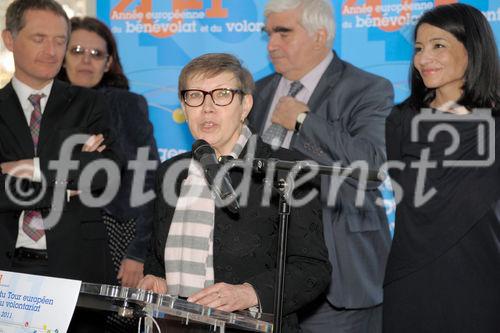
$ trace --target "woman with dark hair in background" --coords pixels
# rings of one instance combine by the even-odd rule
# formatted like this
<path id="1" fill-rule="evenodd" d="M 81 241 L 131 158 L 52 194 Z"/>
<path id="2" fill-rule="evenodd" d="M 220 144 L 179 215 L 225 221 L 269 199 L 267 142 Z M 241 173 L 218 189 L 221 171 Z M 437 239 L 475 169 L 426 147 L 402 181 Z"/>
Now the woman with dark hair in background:
<path id="1" fill-rule="evenodd" d="M 388 160 L 403 162 L 404 168 L 390 170 L 391 177 L 399 186 L 395 186 L 397 196 L 402 195 L 396 211 L 396 229 L 385 276 L 383 328 L 384 332 L 498 332 L 500 325 L 498 310 L 500 306 L 500 164 L 497 156 L 500 144 L 498 130 L 498 112 L 500 107 L 499 80 L 499 58 L 493 33 L 486 19 L 479 10 L 464 4 L 451 4 L 437 7 L 425 13 L 415 27 L 415 52 L 411 69 L 411 96 L 395 108 L 387 120 L 386 137 Z M 491 116 L 481 117 L 477 108 L 491 110 Z"/>
<path id="2" fill-rule="evenodd" d="M 117 51 L 115 39 L 107 26 L 95 18 L 87 17 L 80 18 L 75 17 L 70 20 L 72 30 L 64 63 L 58 77 L 75 85 L 97 89 L 105 95 L 110 107 L 109 117 L 128 161 L 137 159 L 138 148 L 145 147 L 149 149 L 148 158 L 153 161 L 158 161 L 157 147 L 153 135 L 153 129 L 148 117 L 148 109 L 146 100 L 141 96 L 128 91 L 129 87 L 128 81 L 123 71 Z M 144 204 L 137 207 L 133 207 L 131 195 L 133 172 L 128 170 L 123 173 L 121 185 L 117 196 L 109 205 L 104 208 L 103 216 L 110 232 L 110 245 L 114 263 L 117 270 L 117 278 L 123 286 L 134 287 L 143 276 L 143 263 L 148 245 L 152 226 L 152 204 Z M 146 178 L 145 185 L 136 191 L 147 191 L 153 187 L 154 177 L 150 172 Z M 135 221 L 135 235 L 133 230 L 134 226 Z"/>
<path id="3" fill-rule="evenodd" d="M 59 73 L 58 78 L 78 86 L 97 89 L 105 95 L 109 106 L 110 123 L 113 127 L 126 159 L 129 161 L 138 159 L 138 149 L 143 147 L 149 150 L 145 156 L 149 161 L 158 162 L 157 146 L 153 136 L 153 127 L 149 120 L 147 103 L 144 97 L 130 92 L 127 78 L 123 72 L 118 53 L 116 42 L 109 28 L 103 23 L 93 17 L 72 17 L 71 22 L 71 34 L 63 67 Z M 154 171 L 147 173 L 143 184 L 132 192 L 133 171 L 127 169 L 122 172 L 120 188 L 112 202 L 103 208 L 102 216 L 108 230 L 109 246 L 118 281 L 122 286 L 135 287 L 143 276 L 144 262 L 152 228 L 153 202 L 134 206 L 134 194 L 146 192 L 154 187 Z M 135 331 L 136 321 L 112 315 L 108 317 L 106 328 L 107 332 Z"/>

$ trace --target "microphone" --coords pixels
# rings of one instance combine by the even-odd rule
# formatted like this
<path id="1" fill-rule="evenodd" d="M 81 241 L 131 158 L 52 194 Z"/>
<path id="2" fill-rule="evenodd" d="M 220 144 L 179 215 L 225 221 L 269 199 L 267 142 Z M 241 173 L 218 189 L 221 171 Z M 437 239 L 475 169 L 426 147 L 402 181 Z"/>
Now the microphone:
<path id="1" fill-rule="evenodd" d="M 236 194 L 232 186 L 228 173 L 224 174 L 220 182 L 215 182 L 216 176 L 220 167 L 218 163 L 214 149 L 204 140 L 200 139 L 195 141 L 192 146 L 193 155 L 195 160 L 199 162 L 203 168 L 205 177 L 211 188 L 215 193 L 217 199 L 221 206 L 225 207 L 232 213 L 237 214 L 239 211 L 239 206 Z"/>
<path id="2" fill-rule="evenodd" d="M 353 179 L 360 180 L 365 176 L 367 181 L 383 182 L 386 177 L 384 173 L 375 170 L 367 169 L 362 170 L 357 168 L 334 166 L 327 166 L 318 164 L 315 162 L 310 160 L 294 161 L 286 161 L 273 158 L 254 158 L 252 162 L 253 164 L 253 170 L 258 173 L 264 173 L 268 167 L 269 164 L 274 164 L 274 167 L 278 170 L 284 170 L 288 171 L 295 170 L 299 173 L 303 173 L 311 171 L 316 171 L 320 174 L 326 175 L 330 175 L 344 174 L 348 177 Z"/>

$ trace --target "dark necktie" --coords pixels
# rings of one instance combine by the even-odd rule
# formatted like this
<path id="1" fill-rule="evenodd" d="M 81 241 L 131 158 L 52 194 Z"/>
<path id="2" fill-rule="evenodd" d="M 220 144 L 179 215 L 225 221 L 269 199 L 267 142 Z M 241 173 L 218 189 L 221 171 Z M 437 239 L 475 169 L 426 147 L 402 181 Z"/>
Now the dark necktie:
<path id="1" fill-rule="evenodd" d="M 43 221 L 42 216 L 40 211 L 36 210 L 24 210 L 24 215 L 22 227 L 23 230 L 32 240 L 37 241 L 45 234 L 43 226 Z M 30 121 L 29 125 L 33 143 L 34 147 L 35 155 L 37 155 L 38 142 L 40 130 L 40 126 L 42 117 L 40 101 L 46 95 L 42 94 L 34 94 L 29 96 L 29 100 L 34 108 L 31 114 Z"/>
<path id="2" fill-rule="evenodd" d="M 263 141 L 271 145 L 275 149 L 279 148 L 282 144 L 286 136 L 288 130 L 282 126 L 274 123 L 272 123 L 270 127 L 263 133 L 262 138 Z M 288 92 L 287 96 L 295 97 L 303 87 L 302 83 L 299 81 L 293 81 Z"/>

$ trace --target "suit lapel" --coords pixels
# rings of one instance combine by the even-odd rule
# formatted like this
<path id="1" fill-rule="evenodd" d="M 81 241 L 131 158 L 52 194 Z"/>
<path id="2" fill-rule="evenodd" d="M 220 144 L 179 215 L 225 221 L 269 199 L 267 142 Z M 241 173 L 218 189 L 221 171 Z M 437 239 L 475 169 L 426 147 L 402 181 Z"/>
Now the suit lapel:
<path id="1" fill-rule="evenodd" d="M 255 96 L 253 110 L 249 117 L 252 118 L 251 123 L 258 127 L 256 129 L 261 136 L 266 122 L 275 93 L 281 78 L 281 74 L 274 74 L 268 81 L 263 83 L 261 87 L 258 87 L 258 92 Z M 322 76 L 309 100 L 308 105 L 311 111 L 314 112 L 325 100 L 325 96 L 328 96 L 330 91 L 334 88 L 339 81 L 340 81 L 343 69 L 343 63 L 333 50 L 334 57 Z"/>
<path id="2" fill-rule="evenodd" d="M 328 100 L 328 98 L 336 85 L 341 81 L 342 74 L 344 66 L 342 62 L 336 53 L 333 51 L 334 56 L 331 62 L 321 77 L 307 104 L 309 108 L 311 113 L 316 113 L 320 107 L 322 103 Z M 297 133 L 294 133 L 291 140 L 290 147 L 294 147 L 298 138 Z"/>
<path id="3" fill-rule="evenodd" d="M 69 89 L 70 85 L 60 81 L 55 80 L 51 90 L 50 95 L 43 114 L 40 131 L 39 145 L 38 149 L 39 155 L 43 152 L 50 136 L 56 133 L 55 127 L 59 120 L 63 118 L 65 112 L 67 112 L 68 105 L 72 98 L 71 90 Z"/>
<path id="4" fill-rule="evenodd" d="M 341 79 L 341 75 L 343 70 L 343 66 L 342 62 L 334 51 L 334 56 L 331 62 L 322 76 L 309 100 L 308 105 L 310 109 L 313 113 L 320 107 L 321 103 L 325 101 L 327 96 L 329 96 L 330 92 L 337 84 Z"/>
<path id="5" fill-rule="evenodd" d="M 255 101 L 254 110 L 255 110 L 252 115 L 254 118 L 253 124 L 259 127 L 254 130 L 257 130 L 259 135 L 262 135 L 268 114 L 269 114 L 272 102 L 281 77 L 279 74 L 275 74 L 260 89 Z"/>
<path id="6" fill-rule="evenodd" d="M 6 124 L 7 129 L 11 132 L 16 139 L 22 151 L 22 155 L 27 157 L 34 156 L 34 149 L 31 134 L 25 116 L 18 98 L 13 88 L 11 82 L 7 86 L 0 90 L 0 116 Z"/>

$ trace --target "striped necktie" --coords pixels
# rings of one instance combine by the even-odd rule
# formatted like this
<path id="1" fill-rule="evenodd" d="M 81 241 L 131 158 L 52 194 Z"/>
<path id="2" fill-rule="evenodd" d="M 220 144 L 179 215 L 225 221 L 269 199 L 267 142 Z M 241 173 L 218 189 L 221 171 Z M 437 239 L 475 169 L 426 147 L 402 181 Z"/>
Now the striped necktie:
<path id="1" fill-rule="evenodd" d="M 24 215 L 22 227 L 23 230 L 32 240 L 37 241 L 45 234 L 44 229 L 42 215 L 39 210 L 24 210 Z M 30 121 L 29 125 L 35 152 L 35 156 L 37 155 L 37 151 L 39 138 L 41 119 L 42 119 L 41 106 L 40 101 L 46 95 L 42 94 L 32 94 L 28 98 L 34 108 L 31 114 Z"/>
<path id="2" fill-rule="evenodd" d="M 282 126 L 278 124 L 272 123 L 270 127 L 263 133 L 262 138 L 263 141 L 271 145 L 275 149 L 279 148 L 282 144 L 286 136 L 288 130 Z M 293 81 L 288 92 L 287 96 L 295 97 L 300 91 L 304 87 L 300 81 Z"/>

